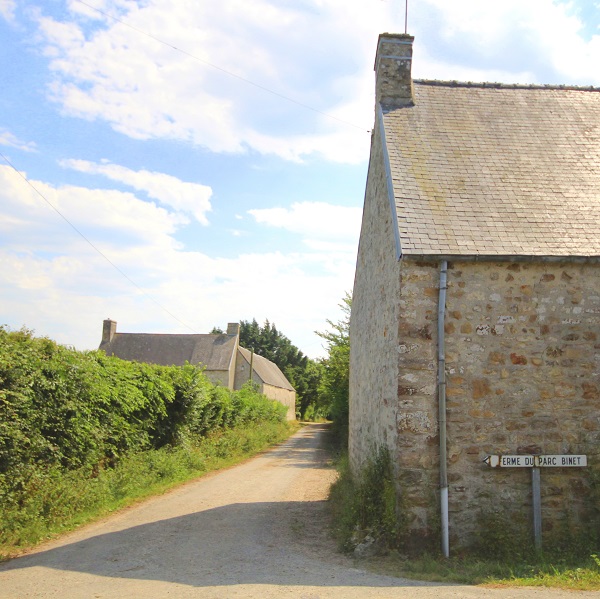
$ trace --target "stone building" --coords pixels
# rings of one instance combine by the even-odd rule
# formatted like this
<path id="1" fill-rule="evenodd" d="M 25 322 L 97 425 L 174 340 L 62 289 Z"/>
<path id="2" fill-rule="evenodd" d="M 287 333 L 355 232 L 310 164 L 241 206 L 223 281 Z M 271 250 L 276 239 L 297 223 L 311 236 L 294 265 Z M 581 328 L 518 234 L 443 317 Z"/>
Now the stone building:
<path id="1" fill-rule="evenodd" d="M 542 468 L 541 473 L 541 510 L 544 541 L 579 531 L 600 508 L 600 491 L 591 484 L 600 462 L 600 90 L 592 88 L 467 83 L 411 80 L 412 36 L 383 33 L 379 38 L 376 61 L 376 111 L 352 303 L 350 377 L 350 456 L 353 469 L 358 472 L 376 447 L 387 447 L 394 464 L 399 505 L 405 517 L 405 542 L 418 547 L 441 536 L 442 548 L 470 546 L 492 520 L 510 523 L 531 534 L 532 468 L 490 468 L 483 462 L 487 455 L 587 454 L 588 468 Z"/>
<path id="2" fill-rule="evenodd" d="M 252 380 L 259 385 L 259 391 L 271 399 L 277 400 L 288 408 L 287 416 L 288 420 L 295 420 L 295 390 L 277 365 L 261 356 L 255 355 L 239 345 L 240 327 L 238 323 L 229 323 L 226 334 L 164 334 L 118 333 L 116 321 L 108 319 L 103 322 L 103 334 L 99 349 L 125 360 L 167 365 L 201 364 L 208 379 L 214 384 L 220 384 L 232 390 L 239 390 L 249 379 L 252 370 Z"/>

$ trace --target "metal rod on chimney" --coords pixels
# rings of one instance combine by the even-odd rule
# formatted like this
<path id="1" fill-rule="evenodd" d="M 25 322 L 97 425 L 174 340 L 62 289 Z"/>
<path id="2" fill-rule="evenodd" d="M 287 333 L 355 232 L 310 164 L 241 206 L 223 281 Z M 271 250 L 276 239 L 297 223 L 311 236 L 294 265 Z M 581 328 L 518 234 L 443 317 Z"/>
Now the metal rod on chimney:
<path id="1" fill-rule="evenodd" d="M 405 34 L 407 34 L 407 29 L 408 11 L 408 0 L 405 0 Z"/>

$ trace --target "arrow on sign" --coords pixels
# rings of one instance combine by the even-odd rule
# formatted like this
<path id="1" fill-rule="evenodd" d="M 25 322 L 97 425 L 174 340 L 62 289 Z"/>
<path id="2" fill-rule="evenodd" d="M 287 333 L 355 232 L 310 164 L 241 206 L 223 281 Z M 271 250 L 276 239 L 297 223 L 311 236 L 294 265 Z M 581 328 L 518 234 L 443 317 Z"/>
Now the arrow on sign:
<path id="1" fill-rule="evenodd" d="M 487 464 L 489 466 L 494 468 L 499 466 L 500 465 L 500 461 L 502 456 L 496 455 L 489 455 L 484 458 L 483 462 Z"/>
<path id="2" fill-rule="evenodd" d="M 484 458 L 483 462 L 492 468 L 501 467 L 533 467 L 537 468 L 542 467 L 587 467 L 587 455 L 574 455 L 566 454 L 564 455 L 489 455 Z"/>

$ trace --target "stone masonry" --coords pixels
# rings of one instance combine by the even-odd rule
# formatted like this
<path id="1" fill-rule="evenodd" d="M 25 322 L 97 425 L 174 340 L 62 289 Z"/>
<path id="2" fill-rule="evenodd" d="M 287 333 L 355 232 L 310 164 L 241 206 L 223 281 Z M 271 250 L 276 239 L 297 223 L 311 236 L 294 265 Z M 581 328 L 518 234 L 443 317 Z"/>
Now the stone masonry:
<path id="1" fill-rule="evenodd" d="M 531 482 L 529 469 L 491 469 L 482 462 L 487 454 L 543 453 L 548 454 L 587 454 L 591 467 L 600 459 L 600 265 L 529 262 L 494 263 L 450 262 L 445 326 L 446 348 L 450 536 L 455 545 L 468 544 L 476 530 L 478 520 L 492 509 L 511 513 L 512 518 L 528 519 L 531 513 Z M 398 401 L 396 413 L 397 443 L 395 449 L 401 498 L 410 506 L 410 527 L 420 534 L 431 534 L 431 522 L 437 522 L 436 497 L 439 458 L 436 389 L 437 310 L 439 279 L 439 264 L 403 261 L 401 290 L 398 355 Z M 547 468 L 542 471 L 542 504 L 544 531 L 549 532 L 569 516 L 571 526 L 585 525 L 586 511 L 591 508 L 589 490 L 590 469 Z"/>
<path id="2" fill-rule="evenodd" d="M 398 366 L 397 360 L 398 336 L 398 299 L 400 291 L 400 275 L 395 255 L 392 216 L 389 203 L 386 199 L 386 175 L 383 167 L 382 146 L 379 129 L 373 133 L 372 152 L 376 155 L 370 161 L 368 179 L 371 183 L 367 188 L 365 200 L 356 278 L 354 283 L 350 338 L 361 342 L 351 342 L 350 370 L 349 450 L 351 463 L 355 471 L 359 471 L 377 446 L 395 447 L 396 441 L 395 415 L 397 406 Z"/>
<path id="3" fill-rule="evenodd" d="M 393 460 L 398 502 L 407 546 L 440 547 L 447 554 L 446 529 L 441 527 L 438 353 L 438 311 L 441 262 L 448 263 L 448 287 L 444 314 L 449 532 L 451 550 L 472 545 L 482 536 L 496 532 L 532 538 L 532 490 L 530 468 L 491 468 L 482 461 L 489 454 L 587 454 L 588 468 L 541 468 L 543 541 L 568 537 L 600 520 L 600 108 L 600 88 L 412 80 L 413 38 L 407 34 L 380 34 L 375 61 L 375 118 L 353 295 L 351 323 L 349 452 L 351 467 L 358 474 L 378 447 L 387 447 Z"/>

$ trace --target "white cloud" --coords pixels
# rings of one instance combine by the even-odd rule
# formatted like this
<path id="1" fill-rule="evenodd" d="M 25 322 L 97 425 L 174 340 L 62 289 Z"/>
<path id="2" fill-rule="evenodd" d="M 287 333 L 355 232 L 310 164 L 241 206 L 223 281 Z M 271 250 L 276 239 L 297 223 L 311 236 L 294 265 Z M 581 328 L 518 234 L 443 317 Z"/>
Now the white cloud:
<path id="1" fill-rule="evenodd" d="M 357 251 L 357 244 L 339 241 L 328 241 L 313 239 L 306 239 L 304 242 L 310 249 L 329 254 L 333 254 L 340 255 L 340 254 L 355 255 Z"/>
<path id="2" fill-rule="evenodd" d="M 37 151 L 37 145 L 33 142 L 25 142 L 17 138 L 15 135 L 8 131 L 4 130 L 0 130 L 0 145 L 11 147 L 24 151 L 29 152 L 33 152 Z"/>
<path id="3" fill-rule="evenodd" d="M 279 207 L 264 209 L 254 209 L 248 211 L 255 219 L 259 223 L 287 230 L 301 235 L 309 240 L 347 240 L 357 242 L 360 230 L 361 216 L 362 212 L 361 208 L 335 205 L 322 202 L 299 202 L 292 204 L 289 208 Z"/>
<path id="4" fill-rule="evenodd" d="M 205 223 L 210 206 L 210 188 L 159 172 L 135 171 L 113 163 L 69 160 L 62 164 L 91 175 L 101 175 L 131 188 L 129 193 L 113 189 L 89 189 L 32 180 L 33 185 L 116 265 L 146 291 L 151 299 L 128 281 L 86 243 L 12 170 L 0 167 L 0 298 L 13 326 L 25 324 L 66 343 L 83 348 L 98 345 L 102 320 L 109 316 L 118 320 L 120 330 L 147 332 L 190 332 L 164 312 L 154 300 L 201 333 L 236 319 L 270 319 L 304 351 L 315 356 L 322 342 L 311 333 L 324 328 L 325 318 L 335 318 L 337 306 L 353 278 L 361 210 L 315 201 L 246 212 L 242 201 L 231 208 L 234 213 L 222 238 L 228 258 L 185 249 L 176 239 L 193 231 L 179 231 L 191 215 Z M 373 61 L 379 32 L 403 30 L 397 1 L 307 0 L 285 4 L 274 0 L 201 2 L 98 0 L 93 5 L 185 51 L 180 53 L 72 0 L 67 0 L 69 19 L 42 18 L 32 43 L 41 43 L 54 79 L 49 92 L 66 116 L 106 122 L 116 130 L 137 139 L 173 139 L 219 152 L 246 152 L 265 178 L 274 172 L 259 154 L 273 154 L 293 161 L 325 159 L 356 164 L 368 157 L 369 130 L 373 121 Z M 409 24 L 416 36 L 414 75 L 426 78 L 564 83 L 599 81 L 599 35 L 582 35 L 582 23 L 565 2 L 546 0 L 486 2 L 479 0 L 424 0 L 410 4 Z M 266 236 L 275 229 L 297 235 L 302 241 L 297 252 L 254 253 L 249 241 L 247 253 L 233 256 L 237 233 L 244 232 L 251 219 Z M 0 132 L 0 144 L 35 151 L 34 144 Z M 317 110 L 310 110 L 241 80 L 239 76 Z M 0 0 L 1 17 L 12 18 L 16 3 Z M 320 113 L 331 115 L 358 126 L 345 125 Z"/>
<path id="5" fill-rule="evenodd" d="M 540 83 L 538 76 L 533 71 L 516 71 L 482 68 L 461 64 L 456 64 L 430 55 L 427 47 L 420 47 L 418 51 L 418 60 L 414 61 L 413 78 L 420 79 L 451 80 L 469 82 L 494 82 L 531 84 Z"/>
<path id="6" fill-rule="evenodd" d="M 573 13 L 573 2 L 550 0 L 506 0 L 502 2 L 482 2 L 478 0 L 457 0 L 450 3 L 445 0 L 426 0 L 413 6 L 414 15 L 412 21 L 417 29 L 416 42 L 415 71 L 418 77 L 514 82 L 598 84 L 600 76 L 597 66 L 600 62 L 600 36 L 596 35 L 584 40 L 582 20 Z M 421 53 L 427 58 L 435 56 L 428 65 L 419 62 Z"/>
<path id="7" fill-rule="evenodd" d="M 553 36 L 559 31 L 565 32 L 580 28 L 580 22 L 569 14 L 570 2 L 562 2 L 554 0 L 529 0 L 525 3 L 521 0 L 505 0 L 499 3 L 483 3 L 477 0 L 456 0 L 450 4 L 444 0 L 425 0 L 427 8 L 439 11 L 446 24 L 441 33 L 445 38 L 454 40 L 465 35 L 477 39 L 478 44 L 484 52 L 488 49 L 498 45 L 509 35 L 525 31 L 533 32 L 538 36 L 549 34 Z"/>
<path id="8" fill-rule="evenodd" d="M 6 20 L 10 22 L 14 20 L 14 15 L 16 8 L 16 0 L 0 0 L 0 16 Z"/>
<path id="9" fill-rule="evenodd" d="M 96 240 L 100 239 L 105 250 L 110 253 L 110 248 L 119 245 L 130 250 L 140 243 L 157 245 L 157 252 L 175 245 L 172 235 L 179 226 L 187 222 L 187 218 L 138 199 L 133 194 L 112 190 L 97 190 L 74 186 L 55 187 L 44 182 L 33 180 L 28 184 L 13 168 L 0 166 L 0 234 L 3 244 L 17 252 L 41 251 L 65 254 L 72 252 L 78 253 L 87 244 L 64 219 L 65 218 L 84 235 L 94 232 Z"/>
<path id="10" fill-rule="evenodd" d="M 241 319 L 271 320 L 304 352 L 314 356 L 322 354 L 321 341 L 312 331 L 324 329 L 325 319 L 336 313 L 336 307 L 353 277 L 355 253 L 342 246 L 315 246 L 307 252 L 246 253 L 232 258 L 209 256 L 201 252 L 186 251 L 173 239 L 182 218 L 126 192 L 69 186 L 55 187 L 41 181 L 32 181 L 33 185 L 67 217 L 112 262 L 112 266 L 63 221 L 19 175 L 7 167 L 0 167 L 0 295 L 3 299 L 3 314 L 1 322 L 15 328 L 24 325 L 61 342 L 83 349 L 96 347 L 100 340 L 102 320 L 107 317 L 117 319 L 119 330 L 137 332 L 191 332 L 164 311 L 160 305 L 199 332 L 208 332 L 214 326 Z M 307 206 L 299 206 L 294 213 L 302 217 Z M 334 213 L 320 206 L 321 215 Z M 135 282 L 131 284 L 114 266 Z M 314 228 L 309 232 L 321 235 Z"/>
<path id="11" fill-rule="evenodd" d="M 100 174 L 114 181 L 118 181 L 135 189 L 147 193 L 149 197 L 180 212 L 192 214 L 200 224 L 208 225 L 206 214 L 211 210 L 210 198 L 213 190 L 208 186 L 196 183 L 185 182 L 173 176 L 157 172 L 152 172 L 145 170 L 135 171 L 122 166 L 105 162 L 100 164 L 82 160 L 71 159 L 60 161 L 61 166 L 90 174 Z"/>
<path id="12" fill-rule="evenodd" d="M 372 53 L 377 34 L 389 20 L 389 5 L 378 1 L 365 12 L 362 0 L 315 0 L 284 6 L 265 0 L 250 3 L 230 0 L 214 3 L 175 3 L 164 0 L 150 0 L 143 5 L 120 3 L 119 18 L 132 26 L 184 51 L 178 51 L 101 15 L 94 26 L 88 15 L 73 11 L 73 22 L 60 22 L 47 17 L 38 21 L 56 78 L 51 93 L 69 115 L 89 119 L 104 119 L 120 132 L 138 139 L 167 138 L 188 141 L 216 152 L 241 152 L 250 149 L 294 160 L 316 153 L 340 162 L 364 161 L 368 155 L 368 137 L 364 132 L 372 122 L 372 80 L 366 89 L 362 83 L 372 71 Z M 350 124 L 319 114 L 327 113 Z"/>
<path id="13" fill-rule="evenodd" d="M 119 132 L 137 139 L 175 139 L 201 146 L 215 152 L 257 152 L 295 161 L 317 154 L 331 161 L 356 164 L 368 158 L 369 130 L 373 121 L 373 61 L 377 36 L 382 31 L 401 30 L 401 14 L 395 2 L 372 2 L 367 10 L 362 0 L 313 0 L 284 4 L 268 0 L 253 1 L 223 0 L 218 3 L 192 3 L 149 0 L 142 5 L 124 1 L 102 2 L 97 6 L 137 30 L 70 0 L 71 22 L 41 17 L 39 25 L 55 77 L 50 93 L 68 115 L 92 120 L 103 119 Z M 414 73 L 417 77 L 481 81 L 599 83 L 600 35 L 584 41 L 581 22 L 570 10 L 571 4 L 554 0 L 507 0 L 498 4 L 476 0 L 425 0 L 410 6 L 409 24 L 416 34 Z M 139 31 L 159 38 L 165 45 Z"/>

